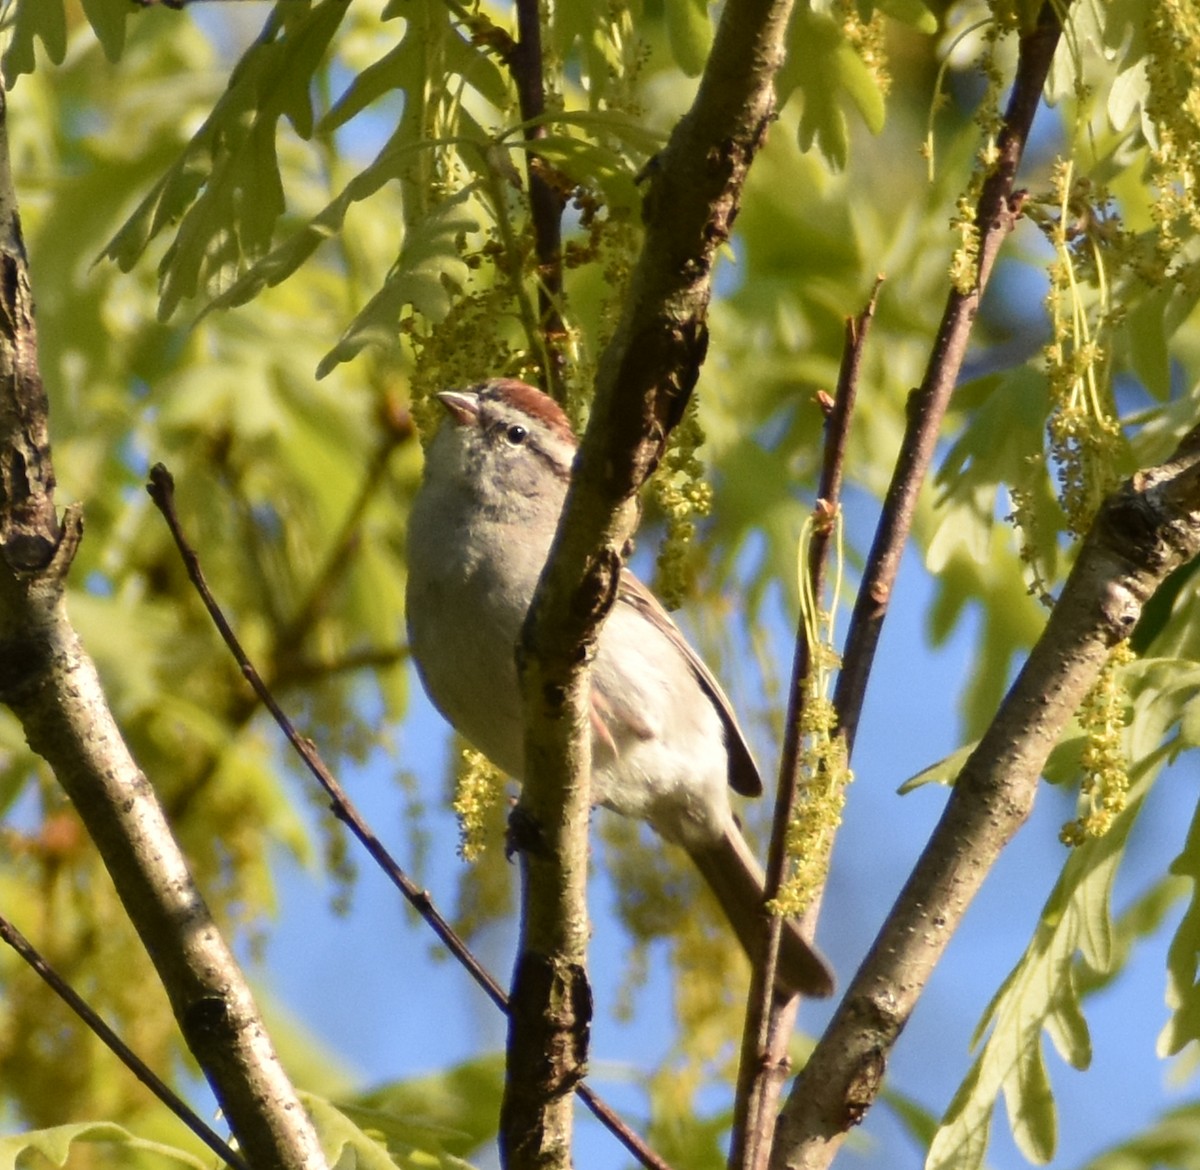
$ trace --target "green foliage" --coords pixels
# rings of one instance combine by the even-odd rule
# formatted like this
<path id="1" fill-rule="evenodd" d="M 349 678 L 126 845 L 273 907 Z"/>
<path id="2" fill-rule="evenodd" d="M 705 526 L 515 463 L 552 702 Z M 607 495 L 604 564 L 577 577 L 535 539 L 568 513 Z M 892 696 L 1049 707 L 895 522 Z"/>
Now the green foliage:
<path id="1" fill-rule="evenodd" d="M 390 1148 L 396 1138 L 413 1141 L 402 1136 L 425 1134 L 435 1139 L 439 1148 L 455 1158 L 468 1156 L 492 1137 L 503 1091 L 503 1057 L 498 1054 L 478 1057 L 439 1072 L 380 1086 L 340 1106 L 342 1110 L 365 1127 L 378 1130 L 386 1137 Z"/>
<path id="2" fill-rule="evenodd" d="M 277 122 L 285 116 L 301 139 L 312 135 L 311 80 L 348 8 L 339 0 L 325 0 L 313 6 L 305 2 L 280 5 L 230 78 L 229 86 L 181 156 L 153 188 L 104 252 L 126 271 L 140 258 L 149 242 L 171 224 L 175 235 L 160 264 L 160 315 L 168 319 L 182 299 L 194 297 L 201 281 L 211 289 L 265 253 L 276 222 L 286 206 L 276 149 Z"/>
<path id="3" fill-rule="evenodd" d="M 447 1151 L 442 1141 L 462 1137 L 453 1131 L 443 1131 L 405 1116 L 362 1108 L 342 1107 L 306 1094 L 303 1101 L 316 1127 L 324 1153 L 331 1166 L 349 1165 L 364 1170 L 428 1170 L 432 1165 L 447 1170 L 469 1170 L 469 1165 Z"/>
<path id="4" fill-rule="evenodd" d="M 1038 1164 L 1053 1157 L 1057 1140 L 1054 1100 L 1041 1046 L 1042 1030 L 1048 1034 L 1060 1056 L 1078 1070 L 1088 1067 L 1091 1057 L 1090 1037 L 1078 994 L 1074 957 L 1077 949 L 1093 971 L 1107 972 L 1112 950 L 1111 891 L 1121 850 L 1137 811 L 1133 801 L 1130 809 L 1105 836 L 1074 850 L 1044 910 L 1038 929 L 1024 956 L 994 997 L 976 1031 L 976 1043 L 988 1027 L 992 1028 L 955 1096 L 930 1147 L 927 1168 L 952 1167 L 970 1170 L 983 1164 L 995 1100 L 1003 1092 L 1014 1139 L 1025 1156 Z"/>
<path id="5" fill-rule="evenodd" d="M 56 1167 L 65 1167 L 74 1145 L 83 1144 L 114 1148 L 121 1151 L 155 1155 L 147 1164 L 170 1164 L 183 1165 L 195 1170 L 206 1170 L 210 1163 L 206 1159 L 162 1143 L 145 1140 L 113 1123 L 99 1122 L 57 1126 L 49 1129 L 32 1131 L 13 1137 L 0 1137 L 0 1166 L 5 1170 L 16 1170 L 29 1164 L 27 1154 L 36 1153 Z"/>
<path id="6" fill-rule="evenodd" d="M 1167 1111 L 1151 1126 L 1133 1138 L 1105 1151 L 1085 1164 L 1084 1170 L 1148 1170 L 1166 1167 L 1176 1170 L 1193 1170 L 1200 1165 L 1200 1153 L 1196 1141 L 1196 1128 L 1200 1121 L 1200 1104 L 1189 1103 Z"/>
<path id="7" fill-rule="evenodd" d="M 1114 925 L 1111 912 L 1112 891 L 1131 831 L 1148 792 L 1171 752 L 1186 746 L 1177 738 L 1170 748 L 1164 747 L 1173 728 L 1179 727 L 1200 682 L 1200 668 L 1188 663 L 1146 659 L 1124 669 L 1124 681 L 1134 695 L 1131 728 L 1124 738 L 1129 758 L 1137 762 L 1127 802 L 1104 836 L 1090 837 L 1069 853 L 1028 948 L 989 1004 L 975 1032 L 979 1053 L 955 1095 L 930 1146 L 927 1168 L 982 1166 L 995 1104 L 1002 1092 L 1013 1136 L 1026 1158 L 1043 1164 L 1056 1154 L 1057 1112 L 1042 1049 L 1042 1032 L 1049 1037 L 1060 1057 L 1076 1069 L 1086 1069 L 1091 1059 L 1091 1040 L 1081 1001 L 1084 994 L 1104 985 L 1119 969 L 1133 940 L 1154 930 L 1182 891 L 1179 881 L 1168 880 L 1156 885 Z M 1195 971 L 1195 905 L 1177 931 L 1171 950 L 1172 983 L 1175 990 L 1174 1051 L 1196 1036 L 1192 1010 L 1181 1003 L 1193 987 Z M 1172 873 L 1194 875 L 1199 841 L 1194 826 L 1183 855 L 1172 865 Z"/>

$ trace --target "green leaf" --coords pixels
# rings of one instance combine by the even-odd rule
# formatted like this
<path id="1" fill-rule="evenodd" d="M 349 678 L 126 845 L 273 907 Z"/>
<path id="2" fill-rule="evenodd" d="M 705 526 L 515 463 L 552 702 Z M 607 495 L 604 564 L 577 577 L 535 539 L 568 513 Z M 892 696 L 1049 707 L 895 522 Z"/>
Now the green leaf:
<path id="1" fill-rule="evenodd" d="M 361 1110 L 401 1119 L 437 1136 L 438 1143 L 452 1154 L 465 1156 L 493 1137 L 503 1091 L 504 1056 L 496 1054 L 470 1060 L 444 1071 L 379 1087 L 342 1106 L 350 1116 L 361 1116 Z"/>
<path id="2" fill-rule="evenodd" d="M 321 131 L 328 132 L 340 127 L 386 94 L 397 91 L 409 94 L 425 75 L 423 56 L 427 45 L 411 28 L 399 43 L 357 75 L 321 122 Z M 441 55 L 440 68 L 448 75 L 460 77 L 498 110 L 504 110 L 512 101 L 512 90 L 506 72 L 499 67 L 490 55 L 455 32 L 447 30 L 440 42 Z"/>
<path id="3" fill-rule="evenodd" d="M 908 25 L 920 33 L 933 36 L 938 30 L 938 20 L 934 13 L 920 0 L 876 0 L 876 8 L 900 22 Z"/>
<path id="4" fill-rule="evenodd" d="M 877 80 L 846 38 L 840 26 L 828 16 L 797 5 L 789 28 L 787 58 L 776 79 L 781 110 L 794 92 L 799 92 L 803 102 L 798 132 L 801 149 L 807 151 L 815 144 L 831 165 L 840 170 L 846 165 L 848 150 L 848 131 L 844 110 L 847 101 L 854 105 L 873 134 L 882 129 L 886 112 L 885 102 Z"/>
<path id="5" fill-rule="evenodd" d="M 689 77 L 697 77 L 703 70 L 712 46 L 713 32 L 707 0 L 665 0 L 665 15 L 668 40 L 672 55 L 683 73 Z"/>
<path id="6" fill-rule="evenodd" d="M 126 40 L 126 22 L 131 13 L 130 6 L 122 0 L 81 0 L 84 14 L 96 35 L 109 62 L 116 62 L 120 60 Z"/>
<path id="7" fill-rule="evenodd" d="M 63 0 L 18 0 L 8 48 L 3 54 L 2 65 L 5 83 L 11 86 L 20 74 L 33 72 L 35 64 L 34 38 L 40 39 L 51 62 L 56 65 L 61 64 L 66 54 L 67 28 Z"/>
<path id="8" fill-rule="evenodd" d="M 1056 1116 L 1052 1090 L 1039 1044 L 1028 1055 L 1028 1059 L 1019 1060 L 1017 1064 L 1018 1087 L 1016 1092 L 1006 1091 L 1006 1105 L 1010 1128 L 1017 1145 L 1028 1160 L 1035 1163 L 1046 1163 L 1054 1154 L 1057 1139 Z"/>
<path id="9" fill-rule="evenodd" d="M 39 1154 L 56 1166 L 64 1167 L 75 1143 L 116 1145 L 134 1151 L 149 1153 L 194 1170 L 207 1170 L 209 1162 L 183 1150 L 161 1143 L 142 1139 L 115 1123 L 89 1122 L 53 1127 L 0 1138 L 0 1170 L 17 1170 L 18 1164 L 26 1166 L 25 1157 L 31 1152 Z"/>
<path id="10" fill-rule="evenodd" d="M 898 794 L 904 795 L 928 784 L 933 783 L 952 786 L 963 766 L 977 745 L 977 740 L 960 747 L 953 752 L 904 781 L 898 789 Z"/>
<path id="11" fill-rule="evenodd" d="M 1161 401 L 1168 400 L 1171 390 L 1170 358 L 1168 353 L 1165 311 L 1172 295 L 1170 289 L 1154 289 L 1134 302 L 1123 325 L 1123 331 L 1128 339 L 1130 359 L 1135 372 L 1149 391 Z"/>
<path id="12" fill-rule="evenodd" d="M 636 208 L 640 201 L 634 174 L 623 157 L 612 150 L 583 140 L 562 135 L 550 135 L 531 141 L 517 143 L 513 145 L 534 152 L 543 157 L 580 186 L 600 189 L 610 207 L 624 209 Z"/>
<path id="13" fill-rule="evenodd" d="M 1125 809 L 1107 834 L 1072 850 L 1043 911 L 1035 934 L 1021 959 L 998 990 L 976 1029 L 975 1043 L 982 1041 L 980 1051 L 951 1103 L 930 1148 L 926 1170 L 975 1170 L 983 1164 L 996 1099 L 1003 1093 L 1015 1142 L 1030 1161 L 1045 1162 L 1055 1154 L 1057 1115 L 1041 1049 L 1041 1032 L 1047 1031 L 1061 1055 L 1075 1067 L 1086 1068 L 1091 1058 L 1090 1038 L 1080 1006 L 1077 983 L 1076 952 L 1095 971 L 1106 972 L 1113 959 L 1110 910 L 1112 887 L 1127 839 L 1149 785 L 1150 770 L 1146 768 Z"/>
<path id="14" fill-rule="evenodd" d="M 331 1167 L 342 1165 L 351 1166 L 358 1170 L 394 1170 L 403 1163 L 393 1159 L 385 1142 L 374 1134 L 366 1131 L 330 1102 L 305 1093 L 301 1099 L 315 1126 L 322 1148 Z"/>
<path id="15" fill-rule="evenodd" d="M 1130 1139 L 1119 1143 L 1089 1160 L 1085 1165 L 1085 1170 L 1157 1170 L 1166 1166 L 1180 1170 L 1200 1170 L 1200 1103 L 1190 1102 L 1165 1112 L 1150 1126 Z"/>
<path id="16" fill-rule="evenodd" d="M 933 1113 L 914 1099 L 886 1084 L 880 1092 L 880 1102 L 892 1110 L 901 1124 L 922 1150 L 927 1150 L 937 1129 L 937 1119 Z"/>
<path id="17" fill-rule="evenodd" d="M 285 115 L 303 137 L 313 130 L 309 83 L 347 9 L 342 0 L 324 0 L 314 6 L 281 4 L 261 35 L 237 63 L 225 93 L 175 163 L 149 193 L 103 251 L 124 270 L 130 271 L 152 238 L 177 221 L 176 234 L 160 265 L 160 319 L 169 318 L 181 300 L 195 295 L 201 280 L 228 285 L 245 260 L 255 261 L 268 249 L 274 224 L 286 208 L 276 149 L 276 126 Z"/>
<path id="18" fill-rule="evenodd" d="M 384 283 L 352 321 L 335 347 L 320 361 L 316 376 L 321 379 L 338 364 L 351 359 L 369 344 L 388 345 L 395 341 L 401 312 L 409 306 L 433 322 L 442 320 L 450 307 L 452 289 L 464 285 L 469 271 L 460 254 L 459 239 L 478 230 L 479 224 L 475 214 L 465 203 L 471 194 L 469 189 L 439 206 L 406 236 L 397 262 Z"/>
<path id="19" fill-rule="evenodd" d="M 1160 1034 L 1157 1047 L 1160 1055 L 1169 1056 L 1179 1052 L 1189 1043 L 1200 1038 L 1200 931 L 1200 805 L 1198 805 L 1190 825 L 1183 850 L 1170 866 L 1170 872 L 1188 879 L 1192 882 L 1191 900 L 1169 946 L 1167 960 L 1168 977 L 1166 999 L 1172 1014 Z"/>
<path id="20" fill-rule="evenodd" d="M 593 111 L 569 110 L 555 112 L 546 115 L 538 121 L 547 124 L 573 125 L 600 135 L 611 135 L 635 153 L 645 156 L 653 155 L 663 147 L 668 136 L 661 131 L 636 120 L 618 110 L 603 110 Z"/>

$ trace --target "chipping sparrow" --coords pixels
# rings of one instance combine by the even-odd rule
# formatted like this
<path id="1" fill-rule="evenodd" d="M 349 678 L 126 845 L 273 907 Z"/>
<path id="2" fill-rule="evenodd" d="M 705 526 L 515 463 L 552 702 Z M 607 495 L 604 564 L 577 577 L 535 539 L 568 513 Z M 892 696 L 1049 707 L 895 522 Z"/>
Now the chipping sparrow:
<path id="1" fill-rule="evenodd" d="M 498 767 L 520 780 L 523 767 L 523 719 L 515 659 L 516 644 L 564 504 L 577 442 L 563 412 L 550 397 L 516 380 L 499 379 L 437 396 L 449 415 L 428 447 L 423 482 L 413 504 L 408 530 L 407 620 L 411 649 L 425 688 L 447 721 Z M 732 814 L 727 788 L 745 795 L 760 795 L 763 784 L 725 694 L 661 606 L 636 577 L 623 570 L 615 603 L 601 629 L 591 673 L 592 791 L 594 802 L 649 823 L 663 838 L 684 847 L 715 894 L 747 953 L 757 954 L 765 922 L 762 874 Z M 832 992 L 831 972 L 791 923 L 785 925 L 778 980 L 785 988 L 820 996 Z"/>

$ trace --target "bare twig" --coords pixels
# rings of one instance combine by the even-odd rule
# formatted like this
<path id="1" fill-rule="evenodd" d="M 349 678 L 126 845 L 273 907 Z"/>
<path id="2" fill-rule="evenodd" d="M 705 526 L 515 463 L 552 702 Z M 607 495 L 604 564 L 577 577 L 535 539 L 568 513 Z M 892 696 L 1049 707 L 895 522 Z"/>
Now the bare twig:
<path id="1" fill-rule="evenodd" d="M 369 460 L 361 484 L 305 596 L 289 620 L 273 622 L 271 687 L 281 689 L 364 669 L 384 670 L 404 660 L 409 653 L 406 646 L 352 650 L 337 658 L 324 660 L 304 656 L 303 648 L 313 626 L 329 602 L 330 594 L 352 565 L 364 515 L 379 488 L 395 448 L 413 436 L 412 423 L 406 412 L 397 412 L 384 418 L 385 434 Z M 217 773 L 218 759 L 210 754 L 172 795 L 167 808 L 174 823 L 184 818 Z M 235 730 L 248 723 L 259 705 L 254 695 L 239 691 L 228 702 L 222 715 Z"/>
<path id="2" fill-rule="evenodd" d="M 191 581 L 222 638 L 258 699 L 268 710 L 310 772 L 330 797 L 332 810 L 351 830 L 375 861 L 494 1003 L 503 1010 L 507 1006 L 504 992 L 449 924 L 434 908 L 430 896 L 409 879 L 352 804 L 339 782 L 324 763 L 312 741 L 299 733 L 283 710 L 249 658 L 208 586 L 196 552 L 184 534 L 174 503 L 174 479 L 162 463 L 151 467 L 148 492 L 167 523 Z"/>
<path id="3" fill-rule="evenodd" d="M 57 973 L 37 950 L 11 922 L 0 915 L 0 939 L 12 948 L 143 1084 L 222 1160 L 237 1170 L 249 1170 L 248 1164 L 181 1098 L 146 1065 L 73 988 L 70 984 Z"/>
<path id="4" fill-rule="evenodd" d="M 1024 196 L 1015 190 L 1015 179 L 1046 77 L 1060 37 L 1060 13 L 1070 2 L 1046 0 L 1034 29 L 1021 35 L 1015 80 L 996 148 L 996 162 L 982 187 L 974 219 L 978 240 L 977 274 L 970 290 L 951 289 L 921 386 L 909 396 L 908 422 L 850 622 L 834 703 L 848 750 L 852 751 L 870 672 L 921 487 L 926 479 L 943 419 L 966 353 L 970 332 L 999 248 L 1015 223 Z"/>
<path id="5" fill-rule="evenodd" d="M 343 579 L 353 563 L 353 555 L 359 540 L 364 515 L 382 482 L 393 453 L 400 444 L 414 435 L 410 422 L 407 430 L 389 426 L 368 462 L 358 490 L 336 536 L 329 546 L 323 565 L 314 578 L 303 601 L 273 640 L 280 651 L 277 657 L 287 666 L 297 656 L 313 625 L 327 605 L 337 582 Z"/>
<path id="6" fill-rule="evenodd" d="M 566 368 L 565 331 L 560 309 L 563 284 L 561 226 L 564 198 L 558 186 L 551 181 L 553 174 L 546 160 L 532 150 L 527 152 L 527 174 L 537 267 L 540 341 L 545 353 L 544 389 L 559 401 L 564 401 Z M 516 84 L 522 120 L 529 123 L 545 114 L 545 90 L 541 36 L 540 6 L 537 0 L 516 0 L 518 36 L 506 59 Z M 533 142 L 547 135 L 547 127 L 538 123 L 529 129 L 526 140 Z"/>
<path id="7" fill-rule="evenodd" d="M 185 566 L 188 577 L 247 682 L 330 799 L 331 811 L 346 825 L 393 884 L 501 1012 L 509 1013 L 509 1000 L 502 988 L 436 907 L 429 892 L 415 885 L 375 834 L 322 759 L 313 742 L 298 732 L 252 663 L 208 586 L 197 554 L 184 533 L 174 503 L 174 478 L 161 463 L 151 468 L 148 492 L 167 524 Z M 575 1090 L 592 1112 L 647 1170 L 670 1170 L 669 1166 L 589 1087 L 580 1083 Z"/>
<path id="8" fill-rule="evenodd" d="M 730 1170 L 764 1170 L 772 1145 L 777 1107 L 787 1069 L 787 1045 L 793 1028 L 798 1001 L 783 999 L 773 991 L 783 922 L 773 915 L 767 934 L 764 959 L 753 967 L 745 1021 L 729 1161 Z M 778 896 L 787 868 L 786 838 L 794 813 L 800 777 L 802 739 L 800 730 L 806 680 L 812 663 L 806 623 L 802 614 L 797 625 L 789 700 L 766 875 L 766 897 Z M 827 419 L 822 472 L 818 489 L 818 506 L 831 521 L 839 509 L 846 444 L 856 396 L 863 351 L 875 309 L 881 280 L 877 280 L 868 304 L 857 317 L 848 319 L 838 384 Z M 807 567 L 814 598 L 823 597 L 831 525 L 816 525 L 810 545 Z"/>

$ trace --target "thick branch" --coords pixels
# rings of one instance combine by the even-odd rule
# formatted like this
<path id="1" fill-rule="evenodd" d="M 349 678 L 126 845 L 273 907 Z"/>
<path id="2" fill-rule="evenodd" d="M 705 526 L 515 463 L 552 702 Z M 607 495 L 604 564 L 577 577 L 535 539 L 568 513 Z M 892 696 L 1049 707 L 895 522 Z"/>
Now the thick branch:
<path id="1" fill-rule="evenodd" d="M 907 426 L 851 619 L 835 699 L 839 722 L 851 751 L 872 664 L 921 487 L 927 476 L 942 422 L 964 360 L 973 323 L 997 254 L 1019 214 L 1021 196 L 1015 192 L 1015 178 L 1061 31 L 1059 15 L 1069 4 L 1046 0 L 1034 29 L 1021 35 L 1016 77 L 996 149 L 996 161 L 980 192 L 975 221 L 978 243 L 976 278 L 971 289 L 950 291 L 922 384 L 909 398 Z"/>
<path id="2" fill-rule="evenodd" d="M 521 945 L 514 988 L 508 1078 L 500 1133 L 509 1168 L 570 1165 L 570 1085 L 584 1070 L 588 1002 L 583 969 L 587 928 L 585 893 L 590 752 L 586 666 L 599 624 L 614 596 L 622 550 L 634 525 L 636 493 L 659 459 L 667 434 L 683 412 L 704 356 L 712 271 L 717 249 L 728 238 L 749 164 L 762 141 L 774 107 L 773 78 L 780 62 L 791 0 L 732 0 L 725 6 L 697 97 L 650 171 L 644 210 L 646 236 L 618 330 L 602 358 L 593 410 L 554 547 L 523 635 L 520 660 L 527 729 L 519 840 L 526 873 Z"/>
<path id="3" fill-rule="evenodd" d="M 958 777 L 941 820 L 821 1040 L 795 1084 L 780 1121 L 775 1167 L 827 1167 L 850 1127 L 858 1122 L 878 1092 L 886 1059 L 966 909 L 1000 853 L 1029 814 L 1046 758 L 1105 663 L 1110 647 L 1129 635 L 1146 601 L 1172 569 L 1200 552 L 1200 429 L 1194 429 L 1168 464 L 1136 475 L 1103 504 L 1044 631 L 994 719 Z"/>
<path id="4" fill-rule="evenodd" d="M 264 1170 L 314 1170 L 325 1165 L 314 1132 L 275 1056 L 244 979 L 194 885 L 153 789 L 130 755 L 113 718 L 94 667 L 69 624 L 63 596 L 64 582 L 83 527 L 77 510 L 67 512 L 61 531 L 54 516 L 46 402 L 38 373 L 32 302 L 9 164 L 3 94 L 0 89 L 0 628 L 0 695 L 20 720 L 30 747 L 45 758 L 76 807 L 163 982 L 186 1041 L 208 1077 L 248 1161 Z"/>

